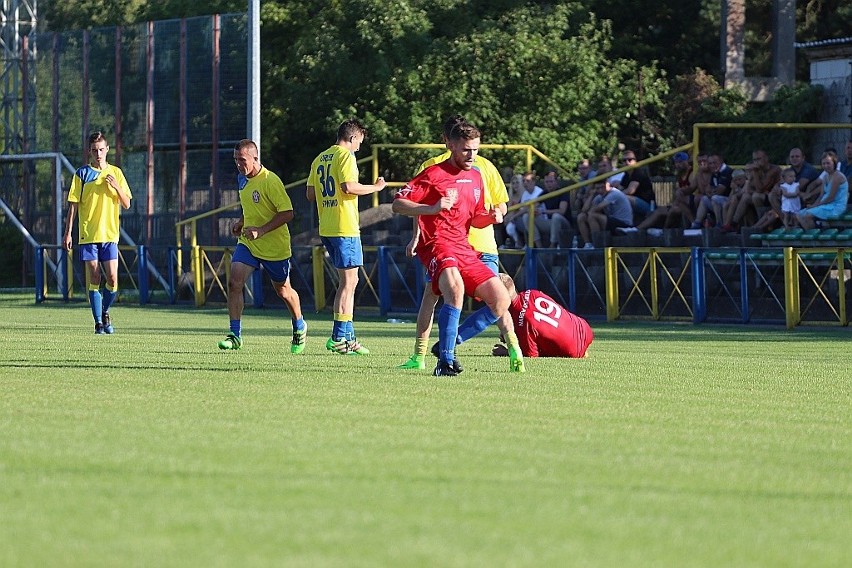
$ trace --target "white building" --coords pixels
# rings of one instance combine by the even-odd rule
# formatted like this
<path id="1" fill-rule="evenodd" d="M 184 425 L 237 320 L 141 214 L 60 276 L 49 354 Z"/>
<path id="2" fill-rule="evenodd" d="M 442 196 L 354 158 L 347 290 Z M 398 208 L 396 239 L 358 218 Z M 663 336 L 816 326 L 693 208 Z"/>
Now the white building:
<path id="1" fill-rule="evenodd" d="M 817 152 L 828 147 L 836 148 L 843 160 L 843 150 L 847 142 L 852 139 L 852 37 L 841 38 L 794 44 L 797 49 L 803 50 L 810 63 L 810 81 L 812 85 L 821 85 L 824 89 L 823 113 L 819 122 L 832 123 L 845 123 L 850 125 L 849 129 L 841 130 L 819 130 L 815 137 L 815 148 Z"/>

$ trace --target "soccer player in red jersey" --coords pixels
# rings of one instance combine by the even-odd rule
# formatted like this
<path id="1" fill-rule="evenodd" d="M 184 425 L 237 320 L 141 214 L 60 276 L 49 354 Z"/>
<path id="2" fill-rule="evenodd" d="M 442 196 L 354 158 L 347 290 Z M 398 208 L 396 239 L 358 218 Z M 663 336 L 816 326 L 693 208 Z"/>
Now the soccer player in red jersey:
<path id="1" fill-rule="evenodd" d="M 507 275 L 502 275 L 511 299 L 510 312 L 514 329 L 517 335 L 522 352 L 527 357 L 556 357 L 583 358 L 587 356 L 587 350 L 594 337 L 593 331 L 586 320 L 572 313 L 543 292 L 536 290 L 528 290 L 517 293 L 513 280 Z"/>
<path id="2" fill-rule="evenodd" d="M 479 149 L 481 133 L 476 127 L 468 123 L 461 123 L 452 129 L 448 142 L 451 153 L 450 158 L 423 171 L 397 193 L 392 207 L 395 213 L 418 218 L 421 236 L 415 251 L 430 275 L 433 292 L 444 297 L 444 304 L 439 314 L 439 333 L 440 357 L 434 372 L 436 376 L 457 374 L 453 364 L 460 316 L 465 294 L 480 298 L 487 306 L 476 313 L 483 329 L 495 321 L 507 339 L 511 371 L 525 372 L 523 357 L 509 318 L 508 309 L 510 301 L 506 288 L 490 269 L 480 260 L 479 255 L 468 243 L 468 233 L 471 226 L 480 228 L 502 221 L 502 215 L 498 209 L 487 210 L 484 204 L 484 189 L 481 175 L 472 166 Z"/>

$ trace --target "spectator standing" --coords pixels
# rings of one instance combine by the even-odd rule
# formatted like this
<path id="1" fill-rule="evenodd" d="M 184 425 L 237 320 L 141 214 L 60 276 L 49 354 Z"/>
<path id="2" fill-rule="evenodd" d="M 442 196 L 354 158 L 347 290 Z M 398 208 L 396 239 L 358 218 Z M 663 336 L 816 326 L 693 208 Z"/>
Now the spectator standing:
<path id="1" fill-rule="evenodd" d="M 120 210 L 129 208 L 133 196 L 121 169 L 107 162 L 109 146 L 102 132 L 98 131 L 89 135 L 89 163 L 77 169 L 73 177 L 67 199 L 69 206 L 63 245 L 66 251 L 72 251 L 72 236 L 74 220 L 79 211 L 79 242 L 81 257 L 85 267 L 89 301 L 94 321 L 94 334 L 110 334 L 114 332 L 109 310 L 117 294 L 118 286 L 118 244 L 120 233 Z M 100 292 L 101 268 L 106 276 L 104 291 Z"/>

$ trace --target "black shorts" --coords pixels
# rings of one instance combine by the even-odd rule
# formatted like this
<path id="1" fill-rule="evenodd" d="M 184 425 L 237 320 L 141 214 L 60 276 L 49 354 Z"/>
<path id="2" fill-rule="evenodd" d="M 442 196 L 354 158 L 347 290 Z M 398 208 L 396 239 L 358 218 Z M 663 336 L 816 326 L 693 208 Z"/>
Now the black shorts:
<path id="1" fill-rule="evenodd" d="M 613 217 L 607 217 L 606 229 L 611 232 L 618 228 L 628 227 L 633 226 L 629 223 L 626 223 L 620 220 Z"/>

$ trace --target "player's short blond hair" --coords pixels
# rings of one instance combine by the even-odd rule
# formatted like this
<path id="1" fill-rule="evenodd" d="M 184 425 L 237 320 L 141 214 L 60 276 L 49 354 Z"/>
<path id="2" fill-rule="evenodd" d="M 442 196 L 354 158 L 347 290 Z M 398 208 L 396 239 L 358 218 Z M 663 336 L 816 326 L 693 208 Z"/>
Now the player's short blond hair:
<path id="1" fill-rule="evenodd" d="M 510 297 L 513 298 L 517 295 L 517 290 L 512 277 L 504 273 L 500 273 L 498 276 L 509 293 Z"/>

